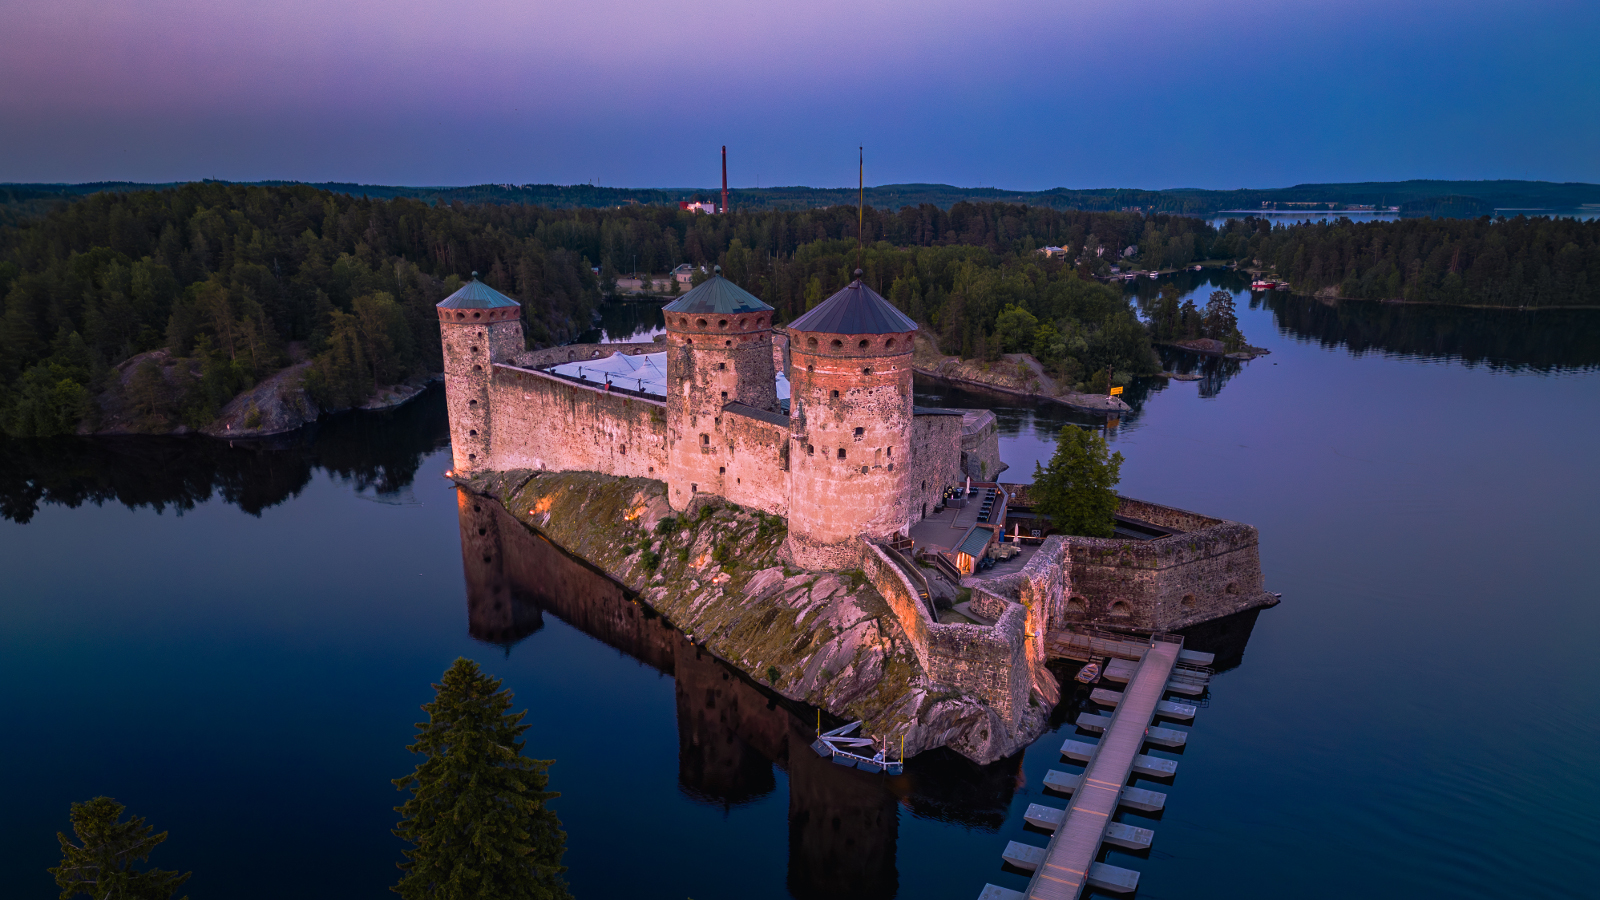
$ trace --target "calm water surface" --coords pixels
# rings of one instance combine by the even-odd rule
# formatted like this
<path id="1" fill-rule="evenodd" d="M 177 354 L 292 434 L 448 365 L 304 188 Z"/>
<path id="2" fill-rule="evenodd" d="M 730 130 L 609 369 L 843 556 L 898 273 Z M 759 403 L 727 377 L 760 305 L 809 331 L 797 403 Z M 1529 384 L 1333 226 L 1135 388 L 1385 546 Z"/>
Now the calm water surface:
<path id="1" fill-rule="evenodd" d="M 803 748 L 812 713 L 778 701 L 687 645 L 667 624 L 486 505 L 461 498 L 438 476 L 449 463 L 438 391 L 395 413 L 346 418 L 267 447 L 178 440 L 0 446 L 0 675 L 7 686 L 6 801 L 0 808 L 0 876 L 8 896 L 54 896 L 49 874 L 69 802 L 109 793 L 172 834 L 155 861 L 195 871 L 190 896 L 383 898 L 396 874 L 392 779 L 414 764 L 404 749 L 439 673 L 461 654 L 478 660 L 531 709 L 530 753 L 549 759 L 578 897 L 973 897 L 986 880 L 1020 889 L 1027 880 L 998 862 L 1007 839 L 1045 843 L 1020 820 L 1049 768 L 1077 769 L 1055 756 L 1076 707 L 1058 710 L 1058 728 L 1018 758 L 984 768 L 930 753 L 899 779 L 879 779 L 821 764 Z M 1337 306 L 1239 293 L 1246 337 L 1273 354 L 1243 365 L 1169 357 L 1168 369 L 1202 373 L 1202 381 L 1142 384 L 1129 392 L 1139 407 L 1113 430 L 1127 493 L 1257 525 L 1267 582 L 1285 601 L 1226 635 L 1231 667 L 1216 679 L 1158 821 L 1153 851 L 1105 857 L 1143 872 L 1139 897 L 1587 896 L 1599 878 L 1600 708 L 1592 690 L 1600 431 L 1600 317 L 1476 316 L 1417 307 Z M 919 383 L 919 401 L 995 407 L 1010 479 L 1026 481 L 1071 413 Z M 1184 288 L 1207 294 L 1219 287 L 1185 274 Z"/>

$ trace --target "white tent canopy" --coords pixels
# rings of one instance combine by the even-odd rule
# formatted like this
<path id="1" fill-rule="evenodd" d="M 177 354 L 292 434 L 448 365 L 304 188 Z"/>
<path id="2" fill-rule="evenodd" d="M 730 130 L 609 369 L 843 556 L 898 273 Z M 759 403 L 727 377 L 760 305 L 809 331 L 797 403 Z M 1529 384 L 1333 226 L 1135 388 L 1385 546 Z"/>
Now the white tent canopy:
<path id="1" fill-rule="evenodd" d="M 633 355 L 618 353 L 603 358 L 565 363 L 551 367 L 551 372 L 597 385 L 604 385 L 608 380 L 614 387 L 664 397 L 667 391 L 666 351 L 651 354 Z M 790 398 L 790 386 L 784 373 L 780 371 L 776 373 L 776 393 L 780 400 Z"/>

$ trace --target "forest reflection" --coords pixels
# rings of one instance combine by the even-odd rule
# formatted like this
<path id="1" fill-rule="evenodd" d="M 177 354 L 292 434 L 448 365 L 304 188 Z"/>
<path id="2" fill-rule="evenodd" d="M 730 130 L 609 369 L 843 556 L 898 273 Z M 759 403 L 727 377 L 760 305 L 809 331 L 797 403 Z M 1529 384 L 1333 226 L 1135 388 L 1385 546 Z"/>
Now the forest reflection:
<path id="1" fill-rule="evenodd" d="M 175 509 L 179 514 L 216 497 L 254 516 L 297 495 L 320 469 L 348 483 L 356 492 L 380 502 L 403 503 L 424 457 L 449 444 L 442 387 L 434 386 L 404 406 L 389 411 L 344 413 L 282 436 L 228 441 L 203 436 L 22 439 L 0 439 L 0 516 L 19 523 L 29 522 L 43 503 L 76 507 L 85 504 L 120 503 L 131 508 Z"/>

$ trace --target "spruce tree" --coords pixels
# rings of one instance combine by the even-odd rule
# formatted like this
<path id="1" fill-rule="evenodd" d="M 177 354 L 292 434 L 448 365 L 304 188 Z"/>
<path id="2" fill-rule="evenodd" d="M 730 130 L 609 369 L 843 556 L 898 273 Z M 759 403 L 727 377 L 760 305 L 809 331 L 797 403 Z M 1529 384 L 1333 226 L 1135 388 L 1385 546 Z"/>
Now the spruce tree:
<path id="1" fill-rule="evenodd" d="M 153 850 L 167 839 L 167 832 L 153 834 L 143 818 L 131 815 L 125 823 L 118 821 L 126 807 L 111 798 L 102 796 L 71 806 L 70 818 L 74 834 L 80 843 L 75 845 L 65 834 L 57 832 L 63 856 L 60 866 L 48 870 L 54 875 L 63 900 L 82 894 L 97 900 L 168 900 L 193 874 L 155 869 L 138 872 L 133 865 L 146 861 Z"/>
<path id="2" fill-rule="evenodd" d="M 1114 532 L 1114 514 L 1118 505 L 1118 499 L 1113 489 L 1120 479 L 1120 466 L 1125 458 L 1119 453 L 1109 453 L 1105 438 L 1091 430 L 1068 425 L 1059 433 L 1057 447 L 1048 468 L 1037 465 L 1030 495 L 1036 510 L 1050 517 L 1053 527 L 1063 534 L 1110 538 Z"/>
<path id="3" fill-rule="evenodd" d="M 547 791 L 549 761 L 522 756 L 525 712 L 509 713 L 513 695 L 501 688 L 501 682 L 482 673 L 475 662 L 458 658 L 436 686 L 436 699 L 422 707 L 430 719 L 418 725 L 417 741 L 407 749 L 425 757 L 411 775 L 393 781 L 400 790 L 410 790 L 412 797 L 395 810 L 403 816 L 394 833 L 412 845 L 400 867 L 406 872 L 393 890 L 408 900 L 565 900 L 570 897 L 561 875 L 565 836 L 556 814 L 546 803 L 560 794 Z"/>

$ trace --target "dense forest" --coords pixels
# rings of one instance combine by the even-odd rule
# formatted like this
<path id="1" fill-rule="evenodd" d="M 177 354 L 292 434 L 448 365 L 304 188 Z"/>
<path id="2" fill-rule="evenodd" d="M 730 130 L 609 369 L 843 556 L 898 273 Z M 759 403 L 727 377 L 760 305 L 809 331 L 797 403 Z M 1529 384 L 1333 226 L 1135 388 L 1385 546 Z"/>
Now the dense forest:
<path id="1" fill-rule="evenodd" d="M 856 214 L 848 208 L 703 217 L 660 206 L 607 210 L 427 203 L 409 198 L 361 198 L 299 186 L 263 188 L 200 182 L 164 191 L 98 193 L 0 231 L 0 425 L 14 436 L 70 432 L 92 418 L 113 366 L 157 347 L 196 363 L 179 399 L 161 408 L 158 366 L 147 358 L 129 381 L 132 401 L 158 421 L 203 425 L 233 396 L 300 353 L 314 360 L 306 384 L 323 408 L 349 407 L 383 386 L 441 368 L 433 305 L 476 269 L 489 285 L 522 300 L 528 340 L 538 346 L 568 340 L 591 324 L 604 284 L 622 270 L 662 271 L 682 261 L 722 265 L 729 276 L 792 317 L 847 283 L 858 259 Z M 937 332 L 947 351 L 993 357 L 1007 350 L 1034 350 L 1063 375 L 1113 364 L 1122 372 L 1148 371 L 1154 365 L 1143 330 L 1121 293 L 1080 276 L 1105 269 L 1122 247 L 1145 246 L 1144 257 L 1185 262 L 1210 243 L 1215 232 L 1198 219 L 1118 213 L 1068 213 L 1027 206 L 959 204 L 867 212 L 862 265 L 873 285 Z M 1047 260 L 1031 251 L 1046 243 L 1078 247 L 1075 261 Z"/>
<path id="2" fill-rule="evenodd" d="M 1211 335 L 1237 345 L 1230 309 L 1165 307 L 1147 328 L 1119 290 L 1096 282 L 1114 264 L 1167 269 L 1206 259 L 1241 260 L 1275 268 L 1301 289 L 1334 288 L 1345 296 L 1509 305 L 1600 304 L 1600 223 L 1541 219 L 1416 220 L 1276 226 L 1259 219 L 1230 220 L 1220 230 L 1193 216 L 1061 210 L 1003 202 L 867 208 L 861 234 L 852 207 L 696 215 L 658 204 L 604 210 L 361 197 L 299 185 L 255 187 L 206 182 L 159 191 L 105 191 L 0 225 L 0 429 L 14 435 L 45 435 L 95 427 L 96 397 L 112 389 L 158 425 L 202 426 L 235 394 L 295 359 L 311 360 L 305 387 L 324 410 L 355 406 L 377 389 L 441 369 L 434 305 L 477 270 L 486 283 L 522 301 L 527 337 L 533 346 L 563 342 L 588 328 L 619 272 L 663 272 L 681 262 L 714 266 L 792 319 L 847 283 L 859 264 L 868 283 L 924 326 L 945 353 L 993 359 L 1006 352 L 1030 352 L 1070 386 L 1110 366 L 1125 376 L 1156 371 L 1150 340 Z M 115 379 L 108 375 L 126 359 L 160 348 L 186 364 L 162 369 L 149 357 Z M 48 198 L 16 190 L 12 203 L 32 209 Z M 1035 251 L 1047 245 L 1066 249 L 1051 259 Z"/>
<path id="3" fill-rule="evenodd" d="M 1331 290 L 1343 298 L 1414 301 L 1458 305 L 1567 307 L 1600 305 L 1600 220 L 1581 221 L 1563 218 L 1518 218 L 1494 220 L 1484 217 L 1476 219 L 1426 219 L 1355 223 L 1345 220 L 1277 228 L 1259 219 L 1228 222 L 1216 239 L 1212 255 L 1243 259 L 1274 269 L 1302 293 Z"/>

